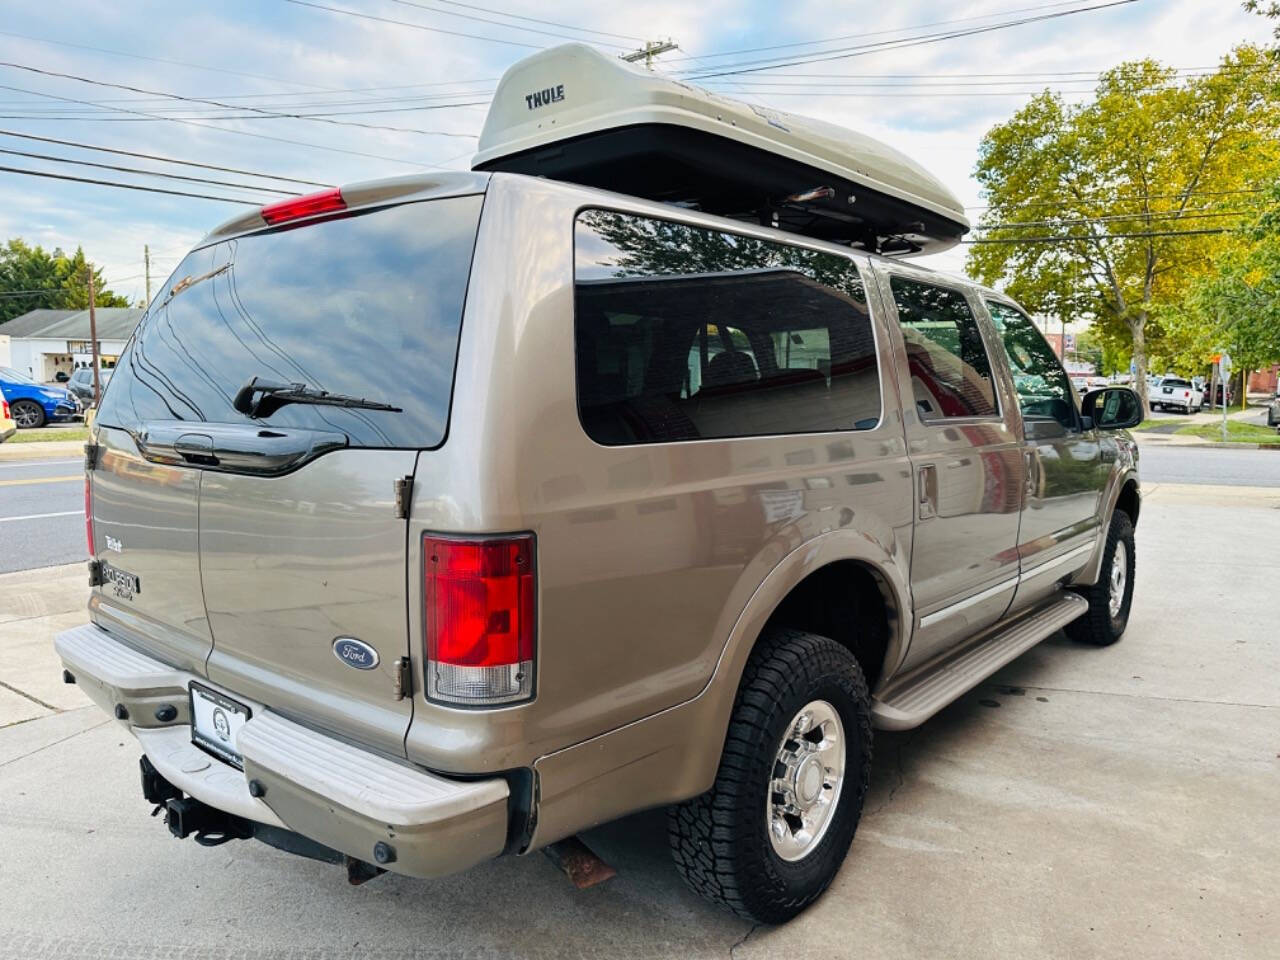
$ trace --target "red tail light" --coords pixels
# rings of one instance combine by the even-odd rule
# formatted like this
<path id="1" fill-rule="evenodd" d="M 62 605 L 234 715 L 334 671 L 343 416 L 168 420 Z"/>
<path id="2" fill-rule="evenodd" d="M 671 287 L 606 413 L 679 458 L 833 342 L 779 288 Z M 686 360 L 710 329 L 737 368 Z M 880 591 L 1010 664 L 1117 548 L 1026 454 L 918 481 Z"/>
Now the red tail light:
<path id="1" fill-rule="evenodd" d="M 346 210 L 346 204 L 339 187 L 299 197 L 291 198 L 265 205 L 261 209 L 260 214 L 267 223 L 273 225 L 318 214 Z"/>
<path id="2" fill-rule="evenodd" d="M 499 538 L 471 539 L 427 535 L 423 538 L 426 693 L 429 699 L 454 704 L 495 705 L 531 698 L 534 678 L 535 608 L 534 539 L 532 533 Z"/>
<path id="3" fill-rule="evenodd" d="M 7 420 L 10 419 L 11 414 L 8 402 L 2 398 L 0 398 L 0 418 Z"/>
<path id="4" fill-rule="evenodd" d="M 87 472 L 84 479 L 84 506 L 88 556 L 92 559 L 95 555 L 94 535 L 90 479 Z"/>

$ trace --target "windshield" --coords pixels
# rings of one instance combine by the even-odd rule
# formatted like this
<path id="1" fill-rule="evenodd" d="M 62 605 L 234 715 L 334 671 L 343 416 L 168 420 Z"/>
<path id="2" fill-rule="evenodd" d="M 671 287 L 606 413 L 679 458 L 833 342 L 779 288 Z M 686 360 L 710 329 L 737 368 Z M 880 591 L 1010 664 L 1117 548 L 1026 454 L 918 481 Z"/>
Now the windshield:
<path id="1" fill-rule="evenodd" d="M 99 421 L 129 429 L 147 420 L 180 420 L 302 428 L 345 433 L 353 447 L 431 448 L 444 440 L 461 320 L 482 197 L 468 196 L 411 203 L 258 233 L 217 243 L 187 255 L 163 289 L 114 370 L 119 374 L 103 403 Z M 254 381 L 297 385 L 334 395 L 387 401 L 378 408 L 298 401 L 268 405 L 253 417 L 235 401 L 242 388 Z"/>
<path id="2" fill-rule="evenodd" d="M 36 381 L 25 374 L 8 367 L 0 367 L 0 379 L 19 383 L 36 385 Z"/>

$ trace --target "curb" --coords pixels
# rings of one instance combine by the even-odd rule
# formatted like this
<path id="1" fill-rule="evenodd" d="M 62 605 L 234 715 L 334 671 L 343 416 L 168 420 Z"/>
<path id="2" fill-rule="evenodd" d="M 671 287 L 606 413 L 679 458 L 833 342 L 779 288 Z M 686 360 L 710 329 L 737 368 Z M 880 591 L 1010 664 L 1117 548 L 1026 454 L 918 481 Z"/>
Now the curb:
<path id="1" fill-rule="evenodd" d="M 0 462 L 6 462 L 42 459 L 48 457 L 73 456 L 82 456 L 84 451 L 84 441 L 40 441 L 36 442 L 12 444 L 10 443 L 0 444 Z"/>
<path id="2" fill-rule="evenodd" d="M 1280 450 L 1280 443 L 1270 444 L 1243 442 L 1199 441 L 1193 442 L 1171 441 L 1161 441 L 1148 439 L 1144 442 L 1138 440 L 1139 446 L 1152 446 L 1207 449 L 1229 449 Z"/>

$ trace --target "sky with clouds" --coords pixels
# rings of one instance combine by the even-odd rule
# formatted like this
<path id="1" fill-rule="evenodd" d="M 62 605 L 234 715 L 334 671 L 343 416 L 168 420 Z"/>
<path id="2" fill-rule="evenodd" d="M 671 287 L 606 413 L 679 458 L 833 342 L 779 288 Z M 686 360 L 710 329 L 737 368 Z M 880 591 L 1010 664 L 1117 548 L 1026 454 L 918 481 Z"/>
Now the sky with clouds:
<path id="1" fill-rule="evenodd" d="M 893 4 L 847 0 L 701 0 L 643 0 L 606 4 L 569 0 L 476 0 L 468 4 L 428 0 L 232 0 L 215 4 L 66 0 L 56 6 L 11 2 L 0 27 L 0 130 L 334 184 L 468 164 L 492 89 L 503 69 L 534 50 L 573 37 L 618 52 L 645 38 L 674 38 L 681 50 L 661 58 L 660 69 L 674 72 L 789 54 L 805 54 L 1040 15 L 1107 0 L 936 0 Z M 981 134 L 1046 86 L 1087 97 L 1091 74 L 1127 59 L 1150 57 L 1180 68 L 1209 67 L 1240 41 L 1267 42 L 1270 26 L 1232 0 L 1139 0 L 1106 9 L 904 49 L 704 81 L 711 89 L 791 112 L 812 115 L 871 134 L 918 158 L 970 206 L 982 200 L 971 175 Z M 82 244 L 119 294 L 142 297 L 142 245 L 151 245 L 155 287 L 174 268 L 189 245 L 241 207 L 229 203 L 72 183 L 0 171 L 0 239 L 16 236 L 50 247 Z M 74 165 L 0 152 L 0 166 L 266 201 L 279 195 Z M 0 135 L 0 149 L 240 182 L 246 177 Z M 163 98 L 23 69 L 33 68 L 152 91 L 226 102 L 227 108 Z M 252 108 L 326 114 L 332 120 L 245 116 Z M 960 248 L 923 261 L 950 271 L 963 267 Z M 783 44 L 783 49 L 715 56 Z M 357 11 L 363 19 L 321 7 Z"/>

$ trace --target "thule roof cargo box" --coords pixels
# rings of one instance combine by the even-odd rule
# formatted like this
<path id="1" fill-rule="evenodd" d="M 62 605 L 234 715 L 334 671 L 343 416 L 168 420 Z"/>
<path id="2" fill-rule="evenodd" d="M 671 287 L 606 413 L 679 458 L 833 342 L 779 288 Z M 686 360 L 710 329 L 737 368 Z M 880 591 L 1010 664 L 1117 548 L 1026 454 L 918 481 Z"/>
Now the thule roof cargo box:
<path id="1" fill-rule="evenodd" d="M 970 227 L 958 200 L 942 183 L 910 158 L 874 139 L 831 124 L 733 100 L 638 67 L 581 44 L 565 44 L 528 57 L 509 68 L 497 87 L 472 165 L 475 170 L 519 172 L 598 187 L 773 226 L 792 232 L 890 254 L 934 253 L 955 245 Z"/>

